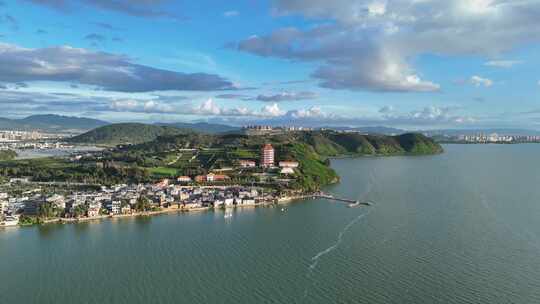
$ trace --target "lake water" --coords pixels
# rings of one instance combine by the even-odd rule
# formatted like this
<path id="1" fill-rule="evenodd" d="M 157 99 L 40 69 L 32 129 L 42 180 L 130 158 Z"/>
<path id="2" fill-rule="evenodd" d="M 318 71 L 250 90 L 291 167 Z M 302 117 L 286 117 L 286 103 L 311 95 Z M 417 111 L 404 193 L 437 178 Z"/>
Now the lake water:
<path id="1" fill-rule="evenodd" d="M 319 200 L 306 201 L 287 205 L 285 213 L 277 208 L 235 210 L 232 217 L 224 219 L 223 212 L 159 216 L 150 218 L 109 220 L 96 223 L 46 226 L 0 230 L 0 303 L 487 303 L 540 303 L 540 145 L 449 145 L 443 155 L 420 157 L 365 158 L 334 160 L 333 165 L 342 177 L 342 182 L 326 190 L 345 197 L 374 201 L 375 206 L 367 208 L 348 208 L 342 204 Z"/>

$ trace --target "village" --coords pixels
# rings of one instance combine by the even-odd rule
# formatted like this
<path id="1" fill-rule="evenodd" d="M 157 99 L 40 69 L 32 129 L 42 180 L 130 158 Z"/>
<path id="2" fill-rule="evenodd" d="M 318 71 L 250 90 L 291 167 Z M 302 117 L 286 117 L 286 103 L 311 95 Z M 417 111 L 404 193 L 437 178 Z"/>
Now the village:
<path id="1" fill-rule="evenodd" d="M 10 188 L 25 189 L 16 194 L 0 192 L 0 226 L 12 226 L 56 222 L 69 222 L 103 218 L 144 215 L 182 211 L 197 211 L 221 208 L 268 206 L 291 198 L 292 193 L 282 194 L 272 188 L 234 184 L 228 175 L 211 172 L 205 175 L 187 176 L 179 176 L 175 178 L 165 178 L 156 183 L 138 184 L 121 184 L 108 187 L 104 186 L 91 190 L 43 191 L 50 186 L 61 186 L 57 183 L 35 183 L 28 179 L 14 178 L 9 181 Z M 245 169 L 258 167 L 270 172 L 276 172 L 275 176 L 279 177 L 294 174 L 300 163 L 293 160 L 275 162 L 275 150 L 269 143 L 261 148 L 259 160 L 239 160 L 237 167 Z"/>

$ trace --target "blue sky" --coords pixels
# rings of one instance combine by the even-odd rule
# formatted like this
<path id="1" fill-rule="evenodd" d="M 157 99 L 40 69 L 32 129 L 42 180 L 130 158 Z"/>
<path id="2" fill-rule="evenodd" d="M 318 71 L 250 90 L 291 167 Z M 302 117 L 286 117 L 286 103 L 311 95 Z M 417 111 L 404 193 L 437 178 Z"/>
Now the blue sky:
<path id="1" fill-rule="evenodd" d="M 21 117 L 38 113 L 50 113 L 92 117 L 112 121 L 172 122 L 177 121 L 210 121 L 241 125 L 255 123 L 320 126 L 337 125 L 357 126 L 382 125 L 412 129 L 504 127 L 540 129 L 539 72 L 540 0 L 459 0 L 445 1 L 423 0 L 281 0 L 259 1 L 87 0 L 2 0 L 0 7 L 0 109 L 5 117 Z"/>

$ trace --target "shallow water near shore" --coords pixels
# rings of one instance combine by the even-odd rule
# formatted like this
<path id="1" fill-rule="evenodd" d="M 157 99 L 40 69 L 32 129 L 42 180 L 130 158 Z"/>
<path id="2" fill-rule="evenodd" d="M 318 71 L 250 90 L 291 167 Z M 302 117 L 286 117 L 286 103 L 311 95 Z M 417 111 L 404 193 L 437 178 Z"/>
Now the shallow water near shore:
<path id="1" fill-rule="evenodd" d="M 540 145 L 447 145 L 445 154 L 432 156 L 341 159 L 331 161 L 341 177 L 341 183 L 328 187 L 325 191 L 348 198 L 375 202 L 373 207 L 347 208 L 346 204 L 321 200 L 307 200 L 275 208 L 250 208 L 227 211 L 231 216 L 222 211 L 116 219 L 73 224 L 4 229 L 0 230 L 0 303 L 420 303 L 540 303 Z"/>

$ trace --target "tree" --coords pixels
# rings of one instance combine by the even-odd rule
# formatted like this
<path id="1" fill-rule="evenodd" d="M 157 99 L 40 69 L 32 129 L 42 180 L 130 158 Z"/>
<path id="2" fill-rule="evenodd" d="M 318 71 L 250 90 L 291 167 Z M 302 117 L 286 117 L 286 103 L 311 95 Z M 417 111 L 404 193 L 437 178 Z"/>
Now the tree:
<path id="1" fill-rule="evenodd" d="M 137 200 L 136 204 L 135 205 L 135 210 L 142 212 L 151 210 L 151 205 L 149 199 L 145 196 L 141 195 Z"/>
<path id="2" fill-rule="evenodd" d="M 81 205 L 83 204 L 76 206 L 73 211 L 74 218 L 75 217 L 81 217 L 87 214 L 88 209 L 86 205 Z"/>

